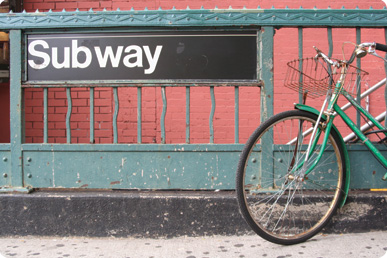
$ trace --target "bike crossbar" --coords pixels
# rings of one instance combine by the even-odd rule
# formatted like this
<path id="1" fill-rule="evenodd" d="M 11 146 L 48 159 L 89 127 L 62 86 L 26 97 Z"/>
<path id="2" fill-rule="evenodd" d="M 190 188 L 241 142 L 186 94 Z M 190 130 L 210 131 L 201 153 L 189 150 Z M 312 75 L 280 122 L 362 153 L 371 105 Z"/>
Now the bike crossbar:
<path id="1" fill-rule="evenodd" d="M 361 126 L 360 130 L 364 133 L 365 132 L 374 126 L 374 125 L 371 121 L 368 122 Z M 343 139 L 345 143 L 346 143 L 356 138 L 356 134 L 352 132 Z M 386 111 L 384 111 L 384 112 L 377 116 L 376 119 L 379 123 L 380 122 L 384 120 L 386 115 Z"/>
<path id="2" fill-rule="evenodd" d="M 386 85 L 386 78 L 385 78 L 380 81 L 364 92 L 360 95 L 360 99 L 362 99 L 368 96 L 372 93 L 374 92 L 382 86 Z M 347 142 L 354 138 L 354 133 L 350 134 L 344 138 L 344 142 Z M 381 114 L 376 118 L 379 122 L 384 120 L 385 118 L 386 112 L 385 112 Z M 346 102 L 348 103 L 340 108 L 344 111 L 352 106 L 351 102 Z M 310 128 L 304 132 L 302 136 L 306 136 L 310 134 L 313 130 L 313 128 Z M 371 127 L 367 128 L 364 124 L 361 128 L 362 132 L 363 132 Z M 289 145 L 294 143 L 298 139 L 294 138 L 290 142 L 286 143 Z M 334 113 L 334 117 L 338 114 Z M 362 130 L 363 126 L 366 129 Z"/>

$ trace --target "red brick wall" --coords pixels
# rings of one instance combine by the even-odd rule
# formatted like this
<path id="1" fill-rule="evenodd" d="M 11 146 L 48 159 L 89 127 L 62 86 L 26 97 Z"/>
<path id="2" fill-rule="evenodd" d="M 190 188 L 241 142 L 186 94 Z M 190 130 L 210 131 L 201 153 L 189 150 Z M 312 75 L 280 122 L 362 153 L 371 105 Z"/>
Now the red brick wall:
<path id="1" fill-rule="evenodd" d="M 10 141 L 10 129 L 8 121 L 10 121 L 10 104 L 9 93 L 10 95 L 9 87 L 9 83 L 0 83 L 0 119 L 1 123 L 0 130 L 0 143 L 9 143 Z"/>
<path id="2" fill-rule="evenodd" d="M 207 9 L 217 8 L 241 8 L 245 6 L 249 8 L 273 8 L 283 8 L 287 6 L 298 9 L 300 4 L 292 1 L 163 1 L 137 0 L 133 1 L 97 0 L 24 0 L 24 6 L 27 11 L 31 12 L 37 9 L 41 11 L 61 11 L 65 8 L 69 12 L 77 8 L 82 11 L 91 9 L 98 10 L 115 10 L 119 8 L 123 10 L 141 10 L 145 8 L 152 9 L 170 9 L 174 6 L 178 9 L 184 9 L 188 6 L 192 9 L 196 9 L 202 6 Z M 286 62 L 297 57 L 298 53 L 298 29 L 281 29 L 275 32 L 275 113 L 292 108 L 292 103 L 297 102 L 298 98 L 296 94 L 282 87 L 285 72 Z M 215 91 L 216 99 L 216 111 L 214 120 L 215 134 L 215 143 L 234 143 L 234 88 L 224 88 L 216 87 Z M 209 88 L 200 87 L 191 89 L 191 143 L 209 143 L 209 119 L 211 104 Z M 143 88 L 142 118 L 142 134 L 144 143 L 159 143 L 161 139 L 160 119 L 163 105 L 160 88 Z M 185 87 L 181 88 L 167 88 L 168 109 L 166 120 L 166 143 L 185 143 Z M 137 88 L 119 88 L 119 95 L 120 107 L 118 119 L 119 143 L 137 143 Z M 114 110 L 112 89 L 107 88 L 96 88 L 95 93 L 95 143 L 113 143 L 112 126 L 112 118 Z M 66 130 L 65 119 L 67 111 L 67 97 L 64 89 L 49 89 L 49 142 L 56 143 L 66 142 Z M 72 142 L 77 143 L 89 143 L 89 89 L 78 89 L 71 92 L 73 100 L 73 113 L 71 118 Z M 240 92 L 240 142 L 244 142 L 259 123 L 260 90 L 256 88 L 241 87 Z M 43 113 L 42 102 L 43 94 L 42 90 L 30 89 L 25 91 L 26 107 L 26 142 L 42 142 L 43 132 Z M 384 8 L 383 1 L 323 1 L 303 1 L 302 8 L 340 8 L 344 5 L 348 9 L 359 7 L 367 9 L 371 6 L 376 9 Z M 323 51 L 328 51 L 327 36 L 326 29 L 305 29 L 304 34 L 304 56 L 314 55 L 312 45 L 318 45 Z M 333 29 L 333 38 L 335 42 L 334 51 L 336 57 L 341 57 L 341 43 L 345 41 L 356 41 L 355 34 L 355 29 Z M 384 98 L 384 92 L 380 91 L 371 97 L 371 113 L 378 114 L 385 109 Z M 362 40 L 385 42 L 384 30 L 362 30 Z M 363 66 L 375 74 L 384 75 L 383 63 L 370 58 L 364 61 Z M 318 99 L 307 103 L 317 107 L 322 100 Z M 372 78 L 371 85 L 377 80 Z"/>

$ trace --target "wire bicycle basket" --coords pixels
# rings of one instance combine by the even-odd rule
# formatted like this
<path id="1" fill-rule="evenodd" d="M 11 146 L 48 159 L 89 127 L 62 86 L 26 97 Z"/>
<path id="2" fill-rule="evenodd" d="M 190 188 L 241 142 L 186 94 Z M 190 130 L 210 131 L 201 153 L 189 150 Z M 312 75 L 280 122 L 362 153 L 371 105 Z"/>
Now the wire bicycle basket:
<path id="1" fill-rule="evenodd" d="M 311 58 L 296 59 L 287 63 L 288 67 L 285 79 L 284 86 L 303 94 L 307 93 L 307 97 L 316 98 L 325 95 L 329 89 L 334 89 L 337 82 L 339 80 L 342 68 L 330 67 L 324 62 L 313 57 Z M 357 92 L 360 90 L 360 87 L 365 78 L 369 74 L 365 71 L 360 69 L 355 66 L 349 65 L 346 74 L 343 90 L 356 97 Z M 331 74 L 327 71 L 331 70 Z"/>

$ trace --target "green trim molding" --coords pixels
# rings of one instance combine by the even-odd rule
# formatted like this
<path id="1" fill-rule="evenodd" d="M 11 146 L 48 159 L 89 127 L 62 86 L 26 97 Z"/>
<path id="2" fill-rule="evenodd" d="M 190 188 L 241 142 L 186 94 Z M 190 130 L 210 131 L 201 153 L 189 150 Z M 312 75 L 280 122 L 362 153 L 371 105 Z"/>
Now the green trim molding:
<path id="1" fill-rule="evenodd" d="M 0 28 L 4 30 L 14 29 L 61 28 L 102 28 L 122 26 L 155 27 L 216 26 L 276 26 L 280 27 L 293 26 L 301 26 L 305 27 L 312 26 L 354 27 L 358 26 L 365 27 L 384 27 L 387 23 L 387 9 L 381 9 L 285 9 L 258 9 L 202 9 L 190 10 L 192 9 L 178 10 L 174 9 L 170 10 L 147 10 L 113 11 L 95 11 L 91 9 L 88 11 L 80 11 L 68 12 L 64 10 L 61 12 L 40 12 L 38 11 L 29 13 L 25 12 L 21 13 L 12 13 L 0 14 Z"/>

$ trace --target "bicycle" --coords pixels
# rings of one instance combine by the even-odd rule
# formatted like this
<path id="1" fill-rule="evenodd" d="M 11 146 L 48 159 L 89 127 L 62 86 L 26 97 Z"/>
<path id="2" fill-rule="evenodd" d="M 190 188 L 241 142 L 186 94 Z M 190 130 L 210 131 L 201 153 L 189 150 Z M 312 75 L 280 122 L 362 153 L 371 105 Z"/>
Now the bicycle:
<path id="1" fill-rule="evenodd" d="M 338 60 L 330 58 L 315 47 L 317 54 L 314 58 L 299 59 L 288 63 L 288 73 L 284 85 L 308 97 L 326 96 L 320 111 L 304 104 L 295 104 L 295 109 L 277 114 L 265 121 L 255 130 L 246 143 L 239 160 L 236 178 L 236 191 L 240 211 L 246 222 L 258 235 L 271 242 L 284 245 L 296 244 L 307 240 L 317 234 L 330 220 L 338 208 L 344 205 L 349 190 L 349 158 L 343 138 L 333 122 L 336 116 L 340 116 L 348 126 L 387 170 L 387 161 L 369 139 L 369 135 L 381 133 L 380 142 L 384 142 L 387 137 L 387 129 L 359 104 L 352 95 L 360 86 L 361 82 L 368 73 L 351 65 L 356 58 L 362 58 L 369 54 L 385 59 L 378 55 L 375 50 L 387 51 L 387 45 L 375 43 L 363 43 L 355 46 L 349 60 Z M 338 98 L 341 94 L 355 107 L 378 129 L 364 134 L 337 104 Z M 383 179 L 387 180 L 387 172 Z"/>

